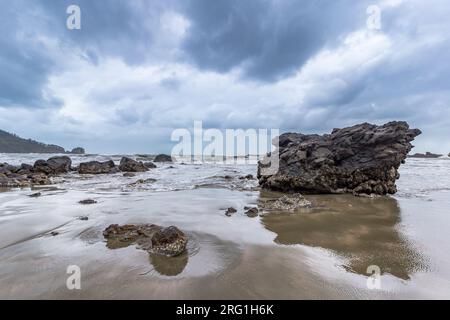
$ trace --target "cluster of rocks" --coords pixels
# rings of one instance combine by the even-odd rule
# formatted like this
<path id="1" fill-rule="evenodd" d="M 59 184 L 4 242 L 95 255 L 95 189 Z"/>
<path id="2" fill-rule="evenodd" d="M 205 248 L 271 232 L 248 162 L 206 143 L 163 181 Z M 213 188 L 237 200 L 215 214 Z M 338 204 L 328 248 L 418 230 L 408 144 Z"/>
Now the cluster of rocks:
<path id="1" fill-rule="evenodd" d="M 259 209 L 257 207 L 253 207 L 245 206 L 244 208 L 244 212 L 248 217 L 253 218 L 258 216 Z M 232 217 L 236 212 L 237 214 L 238 210 L 232 207 L 230 207 L 225 210 L 225 215 L 229 217 Z"/>
<path id="2" fill-rule="evenodd" d="M 136 172 L 145 172 L 148 171 L 149 169 L 156 168 L 156 165 L 153 162 L 172 162 L 172 158 L 169 156 L 168 155 L 159 155 L 155 157 L 154 161 L 153 162 L 142 162 L 142 161 L 137 161 L 127 157 L 124 157 L 121 160 L 119 166 L 116 166 L 115 163 L 112 160 L 106 161 L 105 162 L 91 161 L 90 162 L 82 163 L 79 165 L 78 170 L 77 170 L 80 174 L 111 174 L 111 173 L 116 173 L 118 172 L 121 171 L 121 172 L 136 173 Z"/>
<path id="3" fill-rule="evenodd" d="M 5 163 L 0 163 L 0 187 L 10 188 L 19 187 L 29 187 L 35 185 L 48 185 L 52 183 L 51 177 L 73 171 L 83 174 L 111 174 L 121 172 L 129 173 L 144 172 L 157 166 L 152 162 L 147 162 L 137 161 L 127 157 L 122 158 L 118 167 L 112 160 L 102 162 L 94 161 L 80 163 L 78 167 L 72 167 L 72 162 L 69 156 L 57 156 L 44 160 L 38 160 L 32 165 L 26 163 L 16 166 Z M 157 162 L 172 162 L 172 158 L 167 155 L 158 155 L 154 161 Z M 74 150 L 80 153 L 82 150 Z"/>
<path id="4" fill-rule="evenodd" d="M 281 135 L 278 139 L 278 149 L 274 152 L 267 155 L 265 159 L 258 164 L 258 174 L 259 184 L 264 188 L 287 192 L 298 192 L 310 194 L 332 193 L 375 194 L 379 195 L 394 194 L 397 190 L 395 182 L 399 177 L 398 168 L 404 162 L 407 155 L 413 147 L 410 142 L 422 132 L 418 129 L 410 129 L 406 122 L 391 122 L 381 126 L 365 123 L 342 129 L 334 129 L 331 134 L 320 135 L 314 134 L 308 135 L 297 133 L 288 133 Z M 271 172 L 269 168 L 278 161 L 278 170 Z"/>
<path id="5" fill-rule="evenodd" d="M 172 226 L 166 228 L 152 224 L 132 225 L 130 224 L 121 226 L 116 224 L 112 224 L 104 230 L 103 235 L 107 240 L 107 247 L 113 249 L 126 247 L 133 244 L 137 245 L 141 249 L 153 254 L 159 254 L 167 256 L 176 256 L 182 254 L 186 249 L 188 239 L 186 235 L 176 227 Z"/>
<path id="6" fill-rule="evenodd" d="M 0 164 L 0 187 L 29 187 L 35 185 L 46 185 L 51 184 L 51 177 L 55 175 L 69 172 L 71 169 L 71 159 L 65 155 L 60 157 L 53 157 L 47 160 L 39 160 L 34 163 L 34 165 L 24 164 L 17 166 L 10 165 L 6 163 Z"/>

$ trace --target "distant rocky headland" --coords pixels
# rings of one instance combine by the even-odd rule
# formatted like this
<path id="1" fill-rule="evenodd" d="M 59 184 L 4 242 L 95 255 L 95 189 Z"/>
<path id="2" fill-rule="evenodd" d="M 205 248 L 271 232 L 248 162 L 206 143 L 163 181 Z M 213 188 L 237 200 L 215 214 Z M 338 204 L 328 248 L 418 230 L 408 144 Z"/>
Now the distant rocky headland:
<path id="1" fill-rule="evenodd" d="M 416 153 L 412 155 L 408 155 L 408 158 L 439 158 L 443 156 L 442 154 L 436 154 L 429 152 L 424 153 L 426 154 L 420 153 Z"/>
<path id="2" fill-rule="evenodd" d="M 18 136 L 14 134 L 1 130 L 0 131 L 0 153 L 39 153 L 60 154 L 64 153 L 71 154 L 84 154 L 85 150 L 81 147 L 77 147 L 71 150 L 72 151 L 67 151 L 62 147 L 55 145 L 42 143 L 29 139 L 25 139 Z"/>

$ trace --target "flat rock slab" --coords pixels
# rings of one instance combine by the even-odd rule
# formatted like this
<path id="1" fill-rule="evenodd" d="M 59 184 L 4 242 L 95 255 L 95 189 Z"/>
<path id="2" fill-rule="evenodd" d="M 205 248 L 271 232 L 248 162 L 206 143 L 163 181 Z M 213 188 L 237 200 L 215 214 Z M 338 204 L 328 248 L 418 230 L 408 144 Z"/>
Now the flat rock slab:
<path id="1" fill-rule="evenodd" d="M 312 203 L 308 200 L 301 194 L 286 194 L 275 200 L 267 201 L 261 203 L 260 206 L 262 209 L 272 211 L 272 210 L 277 211 L 295 211 L 301 209 L 308 209 L 312 207 Z"/>

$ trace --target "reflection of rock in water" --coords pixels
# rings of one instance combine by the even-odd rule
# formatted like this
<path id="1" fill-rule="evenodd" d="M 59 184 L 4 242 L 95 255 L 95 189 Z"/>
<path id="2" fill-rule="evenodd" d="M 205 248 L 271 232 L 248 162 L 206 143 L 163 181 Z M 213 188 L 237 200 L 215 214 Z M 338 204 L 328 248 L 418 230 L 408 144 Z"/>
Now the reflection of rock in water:
<path id="1" fill-rule="evenodd" d="M 150 261 L 154 268 L 159 274 L 167 276 L 175 276 L 183 272 L 188 263 L 189 256 L 187 252 L 186 252 L 178 256 L 173 257 L 169 257 L 162 255 L 154 254 L 150 254 L 149 257 Z"/>
<path id="2" fill-rule="evenodd" d="M 282 244 L 300 244 L 328 249 L 349 258 L 348 268 L 357 273 L 366 275 L 367 267 L 372 264 L 380 267 L 383 273 L 388 273 L 403 279 L 409 279 L 409 275 L 413 272 L 424 267 L 422 257 L 399 232 L 396 226 L 400 221 L 400 210 L 395 199 L 385 197 L 372 199 L 360 198 L 344 195 L 327 196 L 312 196 L 306 197 L 313 202 L 313 209 L 308 213 L 297 214 L 278 212 L 263 216 L 262 222 L 267 229 L 277 234 L 275 242 Z M 275 195 L 272 193 L 260 193 L 263 200 Z"/>

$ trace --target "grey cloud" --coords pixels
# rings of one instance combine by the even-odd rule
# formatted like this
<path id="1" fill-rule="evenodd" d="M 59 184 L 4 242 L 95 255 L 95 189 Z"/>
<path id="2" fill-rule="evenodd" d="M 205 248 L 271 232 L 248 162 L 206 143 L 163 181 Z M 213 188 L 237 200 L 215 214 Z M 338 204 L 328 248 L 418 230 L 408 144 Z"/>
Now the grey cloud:
<path id="1" fill-rule="evenodd" d="M 28 10 L 22 8 L 16 3 L 9 5 L 0 3 L 1 10 L 0 15 L 0 50 L 0 105 L 7 106 L 36 106 L 46 107 L 56 105 L 60 103 L 57 99 L 44 93 L 44 88 L 47 82 L 47 76 L 55 66 L 54 62 L 46 53 L 45 47 L 43 43 L 37 39 L 30 38 L 27 29 L 23 30 L 20 29 L 21 21 L 29 19 L 32 23 L 32 17 Z"/>
<path id="2" fill-rule="evenodd" d="M 192 24 L 187 38 L 184 43 L 184 47 L 191 60 L 200 68 L 209 69 L 220 72 L 227 72 L 236 67 L 242 67 L 246 77 L 266 81 L 272 81 L 290 75 L 297 70 L 316 52 L 321 48 L 332 43 L 340 35 L 358 25 L 363 26 L 366 18 L 365 11 L 367 1 L 322 0 L 284 1 L 256 0 L 243 1 L 237 0 L 219 0 L 215 1 L 191 0 L 184 8 L 185 15 L 191 20 Z"/>

